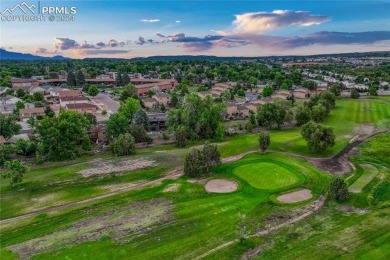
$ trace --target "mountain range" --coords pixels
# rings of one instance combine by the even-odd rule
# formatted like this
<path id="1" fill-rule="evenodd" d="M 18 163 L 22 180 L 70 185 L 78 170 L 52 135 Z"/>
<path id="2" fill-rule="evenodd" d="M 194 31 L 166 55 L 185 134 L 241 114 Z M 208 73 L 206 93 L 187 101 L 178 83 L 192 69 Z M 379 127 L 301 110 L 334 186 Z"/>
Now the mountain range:
<path id="1" fill-rule="evenodd" d="M 47 57 L 39 56 L 31 54 L 22 53 L 16 52 L 11 52 L 4 49 L 0 49 L 0 60 L 23 60 L 27 61 L 40 60 L 68 60 L 71 58 L 64 57 L 60 55 L 55 56 L 51 57 Z"/>

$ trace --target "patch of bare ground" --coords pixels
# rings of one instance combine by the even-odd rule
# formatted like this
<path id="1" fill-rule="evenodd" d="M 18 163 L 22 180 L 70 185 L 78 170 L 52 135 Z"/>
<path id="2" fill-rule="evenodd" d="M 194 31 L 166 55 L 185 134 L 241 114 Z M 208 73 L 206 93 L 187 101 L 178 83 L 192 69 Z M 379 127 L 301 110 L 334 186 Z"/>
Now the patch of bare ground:
<path id="1" fill-rule="evenodd" d="M 152 160 L 139 159 L 131 160 L 108 161 L 100 160 L 102 159 L 97 159 L 90 162 L 93 164 L 93 167 L 78 172 L 81 176 L 85 177 L 96 176 L 102 176 L 113 173 L 121 173 L 131 171 L 148 167 L 152 167 L 157 166 L 156 162 Z"/>
<path id="2" fill-rule="evenodd" d="M 246 252 L 246 253 L 242 255 L 240 259 L 243 260 L 248 260 L 252 259 L 261 253 L 261 249 L 260 247 L 256 247 L 256 248 L 251 249 Z"/>
<path id="3" fill-rule="evenodd" d="M 238 185 L 235 181 L 224 179 L 213 179 L 209 181 L 208 181 L 205 186 L 206 191 L 212 193 L 230 193 L 236 191 L 238 187 Z"/>
<path id="4" fill-rule="evenodd" d="M 134 202 L 126 206 L 115 207 L 103 213 L 80 220 L 76 222 L 70 227 L 65 229 L 59 230 L 47 235 L 29 240 L 7 247 L 7 249 L 19 254 L 21 259 L 28 259 L 34 255 L 51 251 L 71 245 L 75 245 L 90 241 L 96 241 L 106 236 L 110 237 L 118 243 L 126 243 L 130 241 L 138 235 L 143 235 L 152 231 L 157 228 L 157 224 L 167 223 L 174 218 L 173 207 L 170 201 L 165 199 L 153 199 L 151 200 Z"/>
<path id="5" fill-rule="evenodd" d="M 103 188 L 111 192 L 119 191 L 122 190 L 130 188 L 135 186 L 139 184 L 138 182 L 134 182 L 130 183 L 124 183 L 114 184 L 104 185 Z"/>
<path id="6" fill-rule="evenodd" d="M 205 185 L 209 179 L 210 178 L 202 178 L 198 179 L 188 179 L 187 181 L 190 183 L 195 183 Z"/>
<path id="7" fill-rule="evenodd" d="M 311 190 L 306 189 L 303 189 L 296 191 L 280 195 L 276 198 L 281 202 L 286 203 L 294 203 L 304 201 L 312 198 L 312 195 Z"/>
<path id="8" fill-rule="evenodd" d="M 170 184 L 165 187 L 163 191 L 164 192 L 174 192 L 178 191 L 178 190 L 180 186 L 180 184 L 176 183 L 172 184 Z"/>
<path id="9" fill-rule="evenodd" d="M 348 205 L 342 205 L 337 207 L 336 208 L 336 209 L 346 215 L 350 215 L 351 214 L 356 213 L 360 215 L 366 214 L 368 211 L 369 210 L 356 208 L 355 207 Z"/>

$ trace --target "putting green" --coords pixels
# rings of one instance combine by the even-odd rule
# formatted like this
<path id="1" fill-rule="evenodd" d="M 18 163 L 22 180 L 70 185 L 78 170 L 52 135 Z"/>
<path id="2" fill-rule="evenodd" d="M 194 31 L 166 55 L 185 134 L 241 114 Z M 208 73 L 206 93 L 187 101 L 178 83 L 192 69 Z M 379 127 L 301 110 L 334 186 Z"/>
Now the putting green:
<path id="1" fill-rule="evenodd" d="M 255 162 L 237 167 L 233 171 L 234 174 L 246 181 L 252 186 L 258 189 L 268 189 L 266 190 L 278 189 L 288 187 L 300 182 L 299 173 L 293 172 L 293 170 L 286 167 L 285 166 L 270 162 Z"/>

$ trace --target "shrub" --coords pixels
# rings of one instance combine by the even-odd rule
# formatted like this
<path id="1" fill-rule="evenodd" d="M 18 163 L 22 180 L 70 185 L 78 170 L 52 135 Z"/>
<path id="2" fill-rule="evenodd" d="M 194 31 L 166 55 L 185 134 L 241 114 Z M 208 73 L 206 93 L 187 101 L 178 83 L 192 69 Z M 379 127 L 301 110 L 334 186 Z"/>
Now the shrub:
<path id="1" fill-rule="evenodd" d="M 339 178 L 334 179 L 330 186 L 330 196 L 334 199 L 339 202 L 344 202 L 348 200 L 349 198 L 348 186 L 347 185 L 344 181 L 344 180 L 338 177 Z"/>
<path id="2" fill-rule="evenodd" d="M 135 139 L 128 133 L 124 134 L 121 134 L 116 138 L 113 139 L 110 144 L 110 147 L 112 151 L 115 155 L 120 156 L 134 154 L 135 152 Z"/>
<path id="3" fill-rule="evenodd" d="M 262 152 L 265 152 L 266 151 L 270 144 L 270 138 L 269 133 L 265 131 L 261 131 L 260 135 L 259 136 L 259 145 Z"/>

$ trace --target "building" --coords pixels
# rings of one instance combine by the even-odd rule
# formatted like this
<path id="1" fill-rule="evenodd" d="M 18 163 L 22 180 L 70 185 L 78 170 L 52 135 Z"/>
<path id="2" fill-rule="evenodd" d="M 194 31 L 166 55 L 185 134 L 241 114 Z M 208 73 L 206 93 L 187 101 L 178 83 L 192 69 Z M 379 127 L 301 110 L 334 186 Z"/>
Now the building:
<path id="1" fill-rule="evenodd" d="M 11 113 L 12 113 L 15 108 L 16 108 L 16 104 L 18 101 L 23 102 L 22 100 L 16 97 L 7 95 L 5 96 L 1 96 L 0 99 L 0 113 L 6 114 Z M 29 105 L 30 104 L 26 104 L 27 108 Z"/>
<path id="2" fill-rule="evenodd" d="M 152 109 L 158 105 L 158 103 L 156 99 L 152 98 L 148 98 L 150 97 L 142 99 L 143 106 L 146 108 L 151 109 Z"/>
<path id="3" fill-rule="evenodd" d="M 96 75 L 96 79 L 110 79 L 111 78 L 110 75 L 106 74 L 102 74 L 97 76 Z"/>
<path id="4" fill-rule="evenodd" d="M 104 124 L 93 125 L 92 127 L 88 132 L 89 137 L 92 143 L 101 143 L 105 141 L 106 128 Z"/>
<path id="5" fill-rule="evenodd" d="M 63 90 L 58 92 L 58 96 L 60 99 L 66 97 L 82 97 L 82 94 L 80 90 Z"/>
<path id="6" fill-rule="evenodd" d="M 6 142 L 5 138 L 1 135 L 0 136 L 0 145 L 2 145 L 6 143 Z"/>
<path id="7" fill-rule="evenodd" d="M 44 109 L 43 107 L 38 107 L 36 108 L 30 108 L 20 109 L 19 112 L 20 117 L 23 119 L 32 117 L 41 116 L 45 114 Z"/>
<path id="8" fill-rule="evenodd" d="M 85 103 L 89 103 L 90 100 L 88 98 L 81 96 L 65 96 L 60 98 L 60 105 L 61 107 L 65 107 L 68 104 L 76 104 Z"/>
<path id="9" fill-rule="evenodd" d="M 178 84 L 176 80 L 172 79 L 132 79 L 131 81 L 135 86 L 137 95 L 140 96 L 147 93 L 150 90 L 154 88 L 159 90 L 160 92 L 164 92 L 168 90 L 169 89 L 174 89 L 177 85 Z"/>
<path id="10" fill-rule="evenodd" d="M 242 118 L 246 118 L 249 117 L 249 109 L 247 105 L 240 105 L 242 106 L 237 106 L 238 116 Z"/>
<path id="11" fill-rule="evenodd" d="M 83 114 L 84 113 L 89 113 L 93 114 L 97 112 L 98 108 L 97 106 L 92 104 L 86 103 L 77 103 L 75 104 L 66 104 L 65 107 L 66 110 L 71 110 L 76 111 Z"/>
<path id="12" fill-rule="evenodd" d="M 280 98 L 278 99 L 288 100 L 292 95 L 290 91 L 284 90 L 280 90 L 278 91 L 272 95 L 272 98 L 275 99 Z"/>
<path id="13" fill-rule="evenodd" d="M 152 96 L 152 98 L 154 98 L 158 103 L 160 105 L 168 106 L 170 102 L 170 97 L 171 99 L 170 95 L 163 93 L 159 93 L 157 94 Z"/>
<path id="14" fill-rule="evenodd" d="M 226 109 L 225 118 L 236 118 L 238 115 L 237 105 L 233 103 L 229 103 L 226 105 Z"/>
<path id="15" fill-rule="evenodd" d="M 27 92 L 29 92 L 30 89 L 34 87 L 38 87 L 39 83 L 39 81 L 35 79 L 29 79 L 15 78 L 11 78 L 10 81 L 11 84 L 13 89 L 15 90 L 19 89 L 23 89 Z"/>
<path id="16" fill-rule="evenodd" d="M 152 114 L 147 114 L 148 116 L 149 121 L 150 125 L 149 126 L 151 131 L 155 131 L 164 130 L 166 129 L 166 117 L 165 113 L 150 113 Z"/>
<path id="17" fill-rule="evenodd" d="M 310 96 L 310 91 L 308 89 L 302 88 L 298 88 L 293 90 L 293 94 L 294 98 L 303 99 L 305 99 L 310 98 L 311 94 Z"/>

